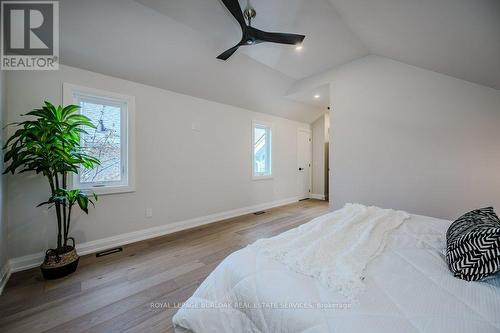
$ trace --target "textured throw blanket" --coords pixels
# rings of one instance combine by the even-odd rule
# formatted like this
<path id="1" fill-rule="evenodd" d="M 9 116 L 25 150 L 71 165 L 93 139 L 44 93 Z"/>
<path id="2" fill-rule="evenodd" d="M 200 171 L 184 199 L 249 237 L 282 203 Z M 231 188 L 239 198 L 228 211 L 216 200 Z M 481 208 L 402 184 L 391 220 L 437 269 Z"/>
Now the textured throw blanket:
<path id="1" fill-rule="evenodd" d="M 319 217 L 310 222 L 272 238 L 259 240 L 251 245 L 258 253 L 271 257 L 286 265 L 289 269 L 315 278 L 325 285 L 338 291 L 349 299 L 354 300 L 359 293 L 364 289 L 363 276 L 367 264 L 383 251 L 390 233 L 410 217 L 406 212 L 374 207 L 368 207 L 358 204 L 346 204 L 344 208 Z"/>

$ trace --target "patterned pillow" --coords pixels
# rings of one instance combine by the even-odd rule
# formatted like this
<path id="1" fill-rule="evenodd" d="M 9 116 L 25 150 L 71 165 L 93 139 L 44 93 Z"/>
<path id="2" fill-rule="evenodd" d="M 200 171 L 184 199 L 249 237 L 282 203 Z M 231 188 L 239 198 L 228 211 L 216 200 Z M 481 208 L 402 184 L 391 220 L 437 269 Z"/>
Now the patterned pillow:
<path id="1" fill-rule="evenodd" d="M 454 276 L 468 281 L 476 281 L 493 274 L 500 270 L 500 220 L 491 207 L 471 211 L 462 216 L 451 224 L 447 232 L 447 249 L 446 258 L 450 269 Z"/>

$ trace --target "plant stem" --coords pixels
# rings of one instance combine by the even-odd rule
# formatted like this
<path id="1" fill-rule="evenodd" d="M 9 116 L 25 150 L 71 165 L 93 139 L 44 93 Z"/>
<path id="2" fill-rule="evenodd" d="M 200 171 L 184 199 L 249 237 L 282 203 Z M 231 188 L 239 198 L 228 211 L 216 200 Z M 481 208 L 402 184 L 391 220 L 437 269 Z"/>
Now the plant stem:
<path id="1" fill-rule="evenodd" d="M 68 208 L 68 210 L 67 225 L 64 237 L 65 239 L 66 244 L 67 242 L 68 236 L 70 224 L 72 208 L 70 205 Z"/>
<path id="2" fill-rule="evenodd" d="M 67 237 L 68 233 L 67 228 L 67 202 L 66 198 L 64 198 L 63 205 L 63 231 L 64 239 L 63 237 L 64 242 L 64 246 L 68 245 L 67 244 Z M 62 188 L 66 190 L 66 172 L 62 172 L 61 177 L 62 175 Z"/>
<path id="3" fill-rule="evenodd" d="M 60 203 L 56 201 L 55 205 L 58 225 L 57 246 L 59 250 L 62 246 L 62 230 L 61 211 L 61 207 Z M 57 192 L 58 194 L 60 189 L 58 175 L 56 171 L 54 174 L 56 194 Z"/>

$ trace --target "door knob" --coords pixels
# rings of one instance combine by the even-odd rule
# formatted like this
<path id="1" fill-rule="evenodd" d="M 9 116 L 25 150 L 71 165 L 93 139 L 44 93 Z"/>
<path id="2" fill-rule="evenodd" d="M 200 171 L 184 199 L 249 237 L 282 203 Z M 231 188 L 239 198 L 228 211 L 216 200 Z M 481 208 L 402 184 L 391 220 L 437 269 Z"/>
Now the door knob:
<path id="1" fill-rule="evenodd" d="M 304 170 L 304 168 L 299 167 L 299 171 L 300 171 Z"/>

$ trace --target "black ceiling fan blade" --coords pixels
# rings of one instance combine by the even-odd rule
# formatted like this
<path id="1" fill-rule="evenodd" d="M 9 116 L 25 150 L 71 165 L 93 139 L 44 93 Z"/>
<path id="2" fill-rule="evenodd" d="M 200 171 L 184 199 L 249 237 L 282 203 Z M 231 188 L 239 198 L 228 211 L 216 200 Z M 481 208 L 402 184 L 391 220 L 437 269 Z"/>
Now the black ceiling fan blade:
<path id="1" fill-rule="evenodd" d="M 217 55 L 217 59 L 224 60 L 224 61 L 226 60 L 233 55 L 235 51 L 239 48 L 240 44 L 238 44 L 233 47 L 227 50 L 218 56 Z"/>
<path id="2" fill-rule="evenodd" d="M 284 44 L 296 45 L 302 43 L 305 37 L 304 35 L 293 34 L 287 33 L 282 33 L 268 32 L 260 30 L 255 28 L 249 27 L 249 34 L 253 36 L 257 40 L 264 42 L 270 42 Z"/>
<path id="3" fill-rule="evenodd" d="M 246 24 L 243 14 L 242 10 L 238 1 L 239 0 L 221 0 L 240 25 L 242 29 L 245 29 L 247 25 Z"/>

